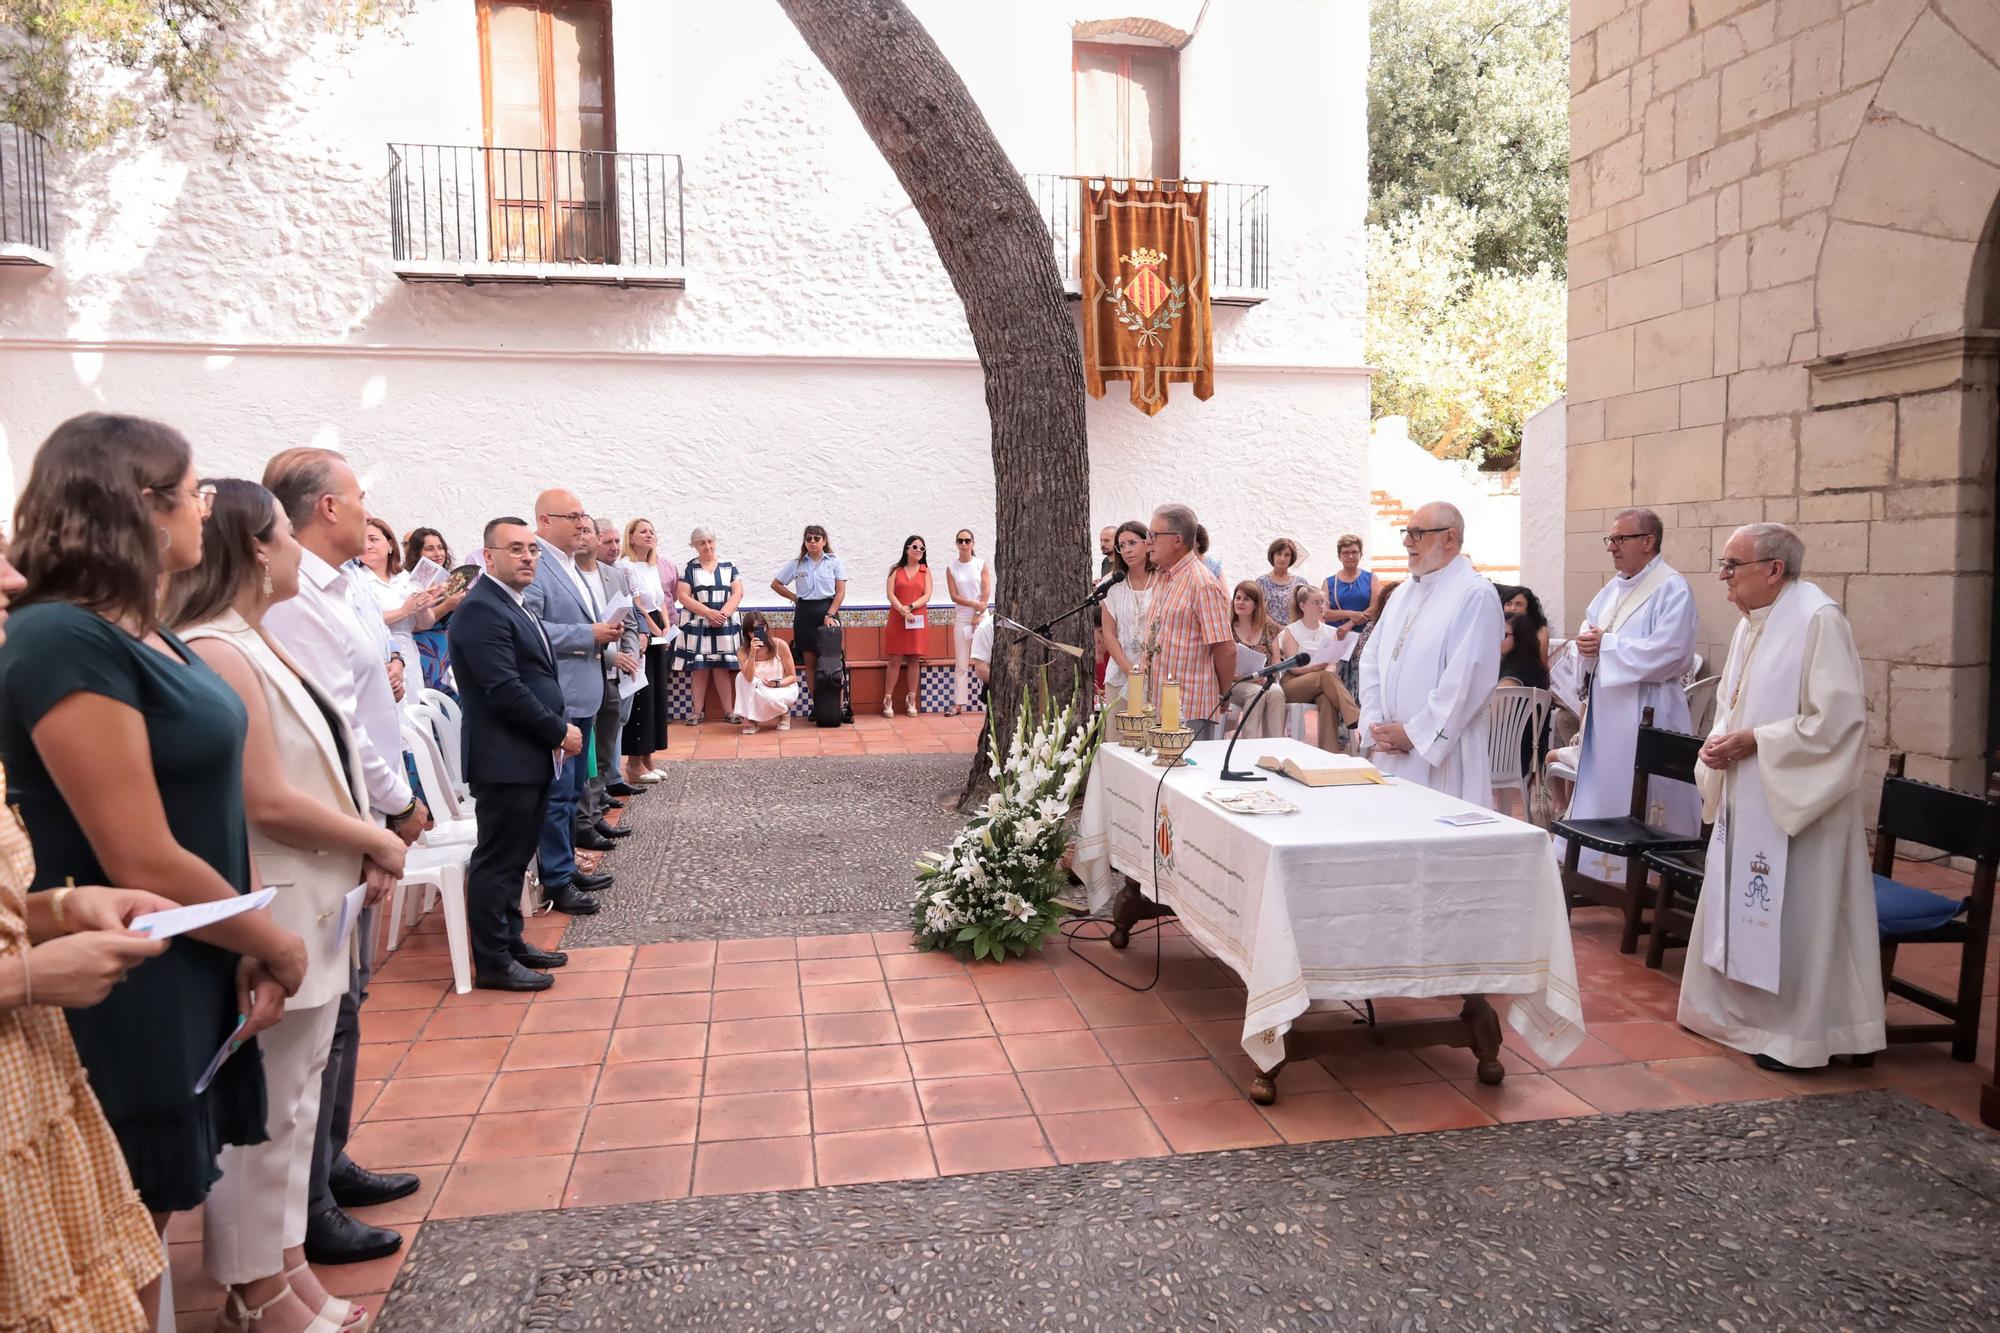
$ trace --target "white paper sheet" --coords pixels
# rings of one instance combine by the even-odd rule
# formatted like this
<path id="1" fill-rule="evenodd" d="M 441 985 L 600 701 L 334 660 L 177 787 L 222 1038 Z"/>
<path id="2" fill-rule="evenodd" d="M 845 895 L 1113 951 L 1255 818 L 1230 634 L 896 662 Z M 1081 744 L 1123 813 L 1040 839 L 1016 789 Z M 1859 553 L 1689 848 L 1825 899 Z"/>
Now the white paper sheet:
<path id="1" fill-rule="evenodd" d="M 1361 637 L 1357 634 L 1351 632 L 1345 636 L 1338 637 L 1329 635 L 1310 659 L 1310 665 L 1321 666 L 1345 662 L 1350 658 Z"/>
<path id="2" fill-rule="evenodd" d="M 604 621 L 608 622 L 623 617 L 633 609 L 634 605 L 633 598 L 628 594 L 621 594 L 609 602 L 604 609 Z"/>
<path id="3" fill-rule="evenodd" d="M 344 950 L 347 946 L 354 928 L 364 908 L 367 886 L 364 882 L 344 895 L 336 945 L 336 950 Z"/>
<path id="4" fill-rule="evenodd" d="M 274 898 L 276 889 L 267 887 L 256 892 L 227 899 L 195 904 L 159 912 L 144 914 L 132 920 L 131 929 L 157 939 L 166 939 L 214 925 L 243 913 L 264 908 Z"/>
<path id="5" fill-rule="evenodd" d="M 618 697 L 622 701 L 635 695 L 647 686 L 648 681 L 644 673 L 630 674 L 621 672 L 619 676 Z"/>
<path id="6" fill-rule="evenodd" d="M 422 557 L 408 570 L 408 579 L 414 587 L 428 589 L 449 576 L 449 570 L 426 557 Z"/>
<path id="7" fill-rule="evenodd" d="M 1260 649 L 1238 643 L 1236 647 L 1236 661 L 1235 672 L 1237 676 L 1244 676 L 1262 669 L 1268 664 L 1268 659 Z"/>

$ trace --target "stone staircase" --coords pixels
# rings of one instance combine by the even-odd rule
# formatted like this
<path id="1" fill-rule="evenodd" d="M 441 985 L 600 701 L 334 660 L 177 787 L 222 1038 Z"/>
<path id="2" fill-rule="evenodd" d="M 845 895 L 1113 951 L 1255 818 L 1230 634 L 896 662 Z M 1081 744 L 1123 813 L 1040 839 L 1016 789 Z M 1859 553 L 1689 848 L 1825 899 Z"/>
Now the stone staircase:
<path id="1" fill-rule="evenodd" d="M 1369 544 L 1369 567 L 1378 580 L 1400 581 L 1408 577 L 1408 561 L 1401 542 L 1401 530 L 1413 520 L 1414 510 L 1398 497 L 1384 490 L 1374 488 L 1369 496 L 1372 509 Z M 1518 583 L 1520 576 L 1519 565 L 1497 565 L 1475 561 L 1475 570 L 1497 582 Z"/>

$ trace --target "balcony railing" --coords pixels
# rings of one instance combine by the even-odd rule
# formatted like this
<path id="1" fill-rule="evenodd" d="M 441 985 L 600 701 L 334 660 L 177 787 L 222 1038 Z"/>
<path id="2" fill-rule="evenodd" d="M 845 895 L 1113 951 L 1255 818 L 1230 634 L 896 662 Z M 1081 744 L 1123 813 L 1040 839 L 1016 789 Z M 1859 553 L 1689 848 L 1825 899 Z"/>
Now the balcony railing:
<path id="1" fill-rule="evenodd" d="M 1269 296 L 1269 186 L 1248 184 L 1190 182 L 1178 185 L 1209 190 L 1209 261 L 1211 300 L 1217 304 L 1255 305 Z M 1083 181 L 1106 178 L 1030 173 L 1025 178 L 1052 238 L 1056 262 L 1072 295 L 1081 293 L 1079 263 Z"/>
<path id="2" fill-rule="evenodd" d="M 685 228 L 681 159 L 679 155 L 391 143 L 388 187 L 394 264 L 400 277 L 412 281 L 585 283 L 673 287 L 684 286 Z"/>
<path id="3" fill-rule="evenodd" d="M 49 245 L 46 164 L 46 141 L 33 131 L 7 123 L 0 123 L 0 264 L 46 267 L 53 263 Z"/>

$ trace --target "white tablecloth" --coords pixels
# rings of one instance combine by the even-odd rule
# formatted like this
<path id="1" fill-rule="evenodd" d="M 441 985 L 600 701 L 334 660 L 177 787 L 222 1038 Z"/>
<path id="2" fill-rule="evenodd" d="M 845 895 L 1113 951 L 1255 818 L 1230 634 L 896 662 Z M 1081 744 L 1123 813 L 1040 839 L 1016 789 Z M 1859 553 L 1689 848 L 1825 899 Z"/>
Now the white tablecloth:
<path id="1" fill-rule="evenodd" d="M 1185 930 L 1242 978 L 1249 992 L 1242 1047 L 1266 1071 L 1283 1059 L 1281 1037 L 1312 1002 L 1480 994 L 1514 996 L 1507 1019 L 1542 1060 L 1556 1064 L 1581 1044 L 1584 1022 L 1559 877 L 1546 832 L 1513 819 L 1456 828 L 1436 820 L 1474 806 L 1409 782 L 1312 789 L 1272 773 L 1264 788 L 1300 807 L 1296 815 L 1232 815 L 1204 798 L 1219 782 L 1224 741 L 1196 743 L 1186 754 L 1196 765 L 1172 770 L 1153 808 L 1161 770 L 1135 752 L 1106 744 L 1087 783 L 1074 862 L 1095 911 L 1104 911 L 1129 875 L 1150 899 L 1174 907 Z M 1325 757 L 1299 741 L 1279 739 L 1240 742 L 1233 763 L 1240 770 L 1265 754 Z"/>

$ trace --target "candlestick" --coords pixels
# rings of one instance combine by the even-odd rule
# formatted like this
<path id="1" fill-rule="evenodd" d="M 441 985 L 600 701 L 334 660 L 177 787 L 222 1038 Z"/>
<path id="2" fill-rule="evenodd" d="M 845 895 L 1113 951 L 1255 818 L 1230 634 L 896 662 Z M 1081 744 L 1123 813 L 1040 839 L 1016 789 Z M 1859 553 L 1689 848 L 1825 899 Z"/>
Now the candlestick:
<path id="1" fill-rule="evenodd" d="M 1142 714 L 1146 711 L 1147 687 L 1145 671 L 1136 669 L 1128 676 L 1126 702 L 1126 712 Z"/>
<path id="2" fill-rule="evenodd" d="M 1167 730 L 1173 730 L 1181 727 L 1181 706 L 1180 685 L 1171 679 L 1162 687 L 1160 703 L 1160 728 Z"/>

